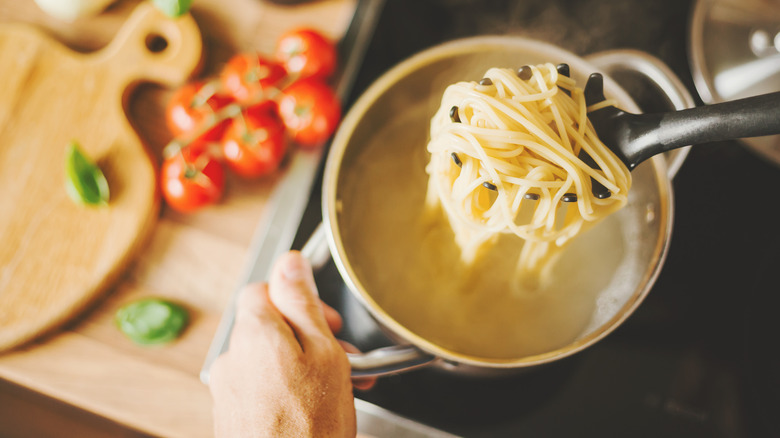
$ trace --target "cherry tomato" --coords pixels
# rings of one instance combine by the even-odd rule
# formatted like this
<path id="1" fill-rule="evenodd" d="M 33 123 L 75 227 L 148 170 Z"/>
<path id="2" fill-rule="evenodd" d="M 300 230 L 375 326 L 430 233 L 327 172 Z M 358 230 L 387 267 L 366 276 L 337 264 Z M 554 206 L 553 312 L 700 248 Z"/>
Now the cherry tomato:
<path id="1" fill-rule="evenodd" d="M 281 35 L 277 42 L 275 50 L 275 58 L 284 65 L 288 73 L 297 74 L 299 78 L 310 77 L 327 78 L 335 72 L 337 61 L 337 52 L 334 44 L 320 33 L 315 30 L 307 28 L 297 28 L 289 31 Z"/>
<path id="2" fill-rule="evenodd" d="M 287 74 L 281 65 L 255 53 L 244 53 L 233 56 L 222 70 L 220 77 L 223 88 L 239 102 L 247 104 L 270 98 L 269 94 Z"/>
<path id="3" fill-rule="evenodd" d="M 221 93 L 216 82 L 195 81 L 184 85 L 176 91 L 169 101 L 166 110 L 166 122 L 171 132 L 176 136 L 192 135 L 200 130 L 205 129 L 199 138 L 205 142 L 219 140 L 227 125 L 224 121 L 216 125 L 216 113 L 232 102 L 231 98 Z M 204 128 L 209 124 L 215 124 L 210 130 Z"/>
<path id="4" fill-rule="evenodd" d="M 191 212 L 218 201 L 221 197 L 225 186 L 224 171 L 221 163 L 208 153 L 205 147 L 184 147 L 163 161 L 161 168 L 161 177 L 162 193 L 168 205 L 179 212 Z"/>
<path id="5" fill-rule="evenodd" d="M 334 91 L 326 84 L 320 80 L 309 78 L 295 82 L 283 90 L 283 94 L 279 102 L 279 110 L 285 125 L 296 143 L 304 147 L 311 147 L 320 145 L 330 137 L 337 127 L 341 114 L 340 102 Z"/>
<path id="6" fill-rule="evenodd" d="M 223 157 L 228 166 L 238 175 L 248 178 L 255 178 L 269 174 L 278 168 L 287 150 L 287 144 L 284 126 L 277 112 L 275 105 L 261 104 L 246 108 L 241 116 L 234 118 L 225 133 L 222 142 Z"/>

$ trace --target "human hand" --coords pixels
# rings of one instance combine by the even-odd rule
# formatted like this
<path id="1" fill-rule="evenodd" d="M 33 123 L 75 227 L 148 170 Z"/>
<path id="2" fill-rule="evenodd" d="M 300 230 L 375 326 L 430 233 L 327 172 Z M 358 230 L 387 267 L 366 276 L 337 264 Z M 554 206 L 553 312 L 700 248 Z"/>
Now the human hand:
<path id="1" fill-rule="evenodd" d="M 356 423 L 349 364 L 344 349 L 331 333 L 341 327 L 341 319 L 337 312 L 319 300 L 309 263 L 296 251 L 282 256 L 275 264 L 268 284 L 248 285 L 237 298 L 236 316 L 228 350 L 213 363 L 210 374 L 210 388 L 214 402 L 215 433 L 217 437 L 304 436 L 356 436 Z"/>

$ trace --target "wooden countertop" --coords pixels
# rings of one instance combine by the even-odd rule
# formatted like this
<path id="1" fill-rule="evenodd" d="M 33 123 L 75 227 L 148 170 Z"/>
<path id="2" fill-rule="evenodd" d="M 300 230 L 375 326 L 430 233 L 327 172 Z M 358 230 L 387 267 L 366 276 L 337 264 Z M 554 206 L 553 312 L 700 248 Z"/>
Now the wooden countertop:
<path id="1" fill-rule="evenodd" d="M 55 399 L 145 434 L 170 437 L 212 436 L 211 401 L 207 387 L 199 381 L 198 375 L 224 307 L 236 287 L 252 235 L 264 212 L 265 202 L 279 179 L 272 177 L 252 183 L 229 178 L 226 196 L 221 204 L 192 215 L 183 215 L 163 208 L 152 236 L 132 266 L 128 266 L 119 283 L 92 306 L 64 328 L 44 338 L 0 356 L 0 378 L 37 394 Z M 283 31 L 295 25 L 312 25 L 335 39 L 343 37 L 354 11 L 357 0 L 322 0 L 294 6 L 277 5 L 261 0 L 195 0 L 192 11 L 204 37 L 205 65 L 201 76 L 213 75 L 232 54 L 245 50 L 271 51 L 276 37 Z M 66 23 L 44 15 L 32 1 L 1 0 L 0 5 L 0 22 L 22 22 L 41 27 L 68 46 L 78 51 L 91 51 L 106 45 L 138 1 L 121 0 L 97 17 Z M 165 297 L 182 302 L 191 309 L 192 322 L 182 337 L 172 344 L 154 348 L 139 347 L 128 340 L 115 327 L 112 319 L 117 308 L 129 301 L 148 295 Z M 129 118 L 157 158 L 170 137 L 163 123 L 164 104 L 172 91 L 151 85 L 141 85 L 130 103 Z M 0 436 L 8 424 L 0 401 Z M 24 425 L 15 424 L 16 430 L 23 430 Z"/>

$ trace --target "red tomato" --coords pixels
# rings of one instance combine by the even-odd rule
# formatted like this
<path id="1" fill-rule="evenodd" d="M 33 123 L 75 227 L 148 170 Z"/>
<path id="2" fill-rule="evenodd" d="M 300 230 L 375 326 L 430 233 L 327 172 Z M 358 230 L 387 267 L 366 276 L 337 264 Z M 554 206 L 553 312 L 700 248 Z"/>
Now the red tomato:
<path id="1" fill-rule="evenodd" d="M 200 138 L 206 142 L 218 140 L 226 127 L 226 123 L 216 124 L 216 113 L 232 102 L 230 97 L 220 93 L 216 82 L 209 82 L 195 81 L 187 84 L 178 89 L 171 98 L 166 109 L 166 122 L 171 132 L 176 136 L 184 136 L 193 134 L 211 124 L 215 125 L 211 128 L 204 131 Z"/>
<path id="2" fill-rule="evenodd" d="M 277 41 L 275 52 L 275 58 L 284 65 L 288 73 L 297 74 L 299 78 L 310 77 L 328 78 L 335 71 L 337 62 L 337 52 L 333 43 L 316 30 L 305 28 L 291 30 L 283 34 Z"/>
<path id="3" fill-rule="evenodd" d="M 240 116 L 234 118 L 223 136 L 222 145 L 223 157 L 228 166 L 238 175 L 248 178 L 255 178 L 269 174 L 278 168 L 287 150 L 284 126 L 277 113 L 275 106 L 263 104 L 247 108 Z"/>
<path id="4" fill-rule="evenodd" d="M 309 78 L 295 82 L 285 89 L 279 103 L 279 110 L 285 125 L 296 143 L 304 147 L 311 147 L 320 145 L 328 139 L 335 130 L 340 120 L 341 112 L 340 103 L 334 91 L 322 81 L 313 78 Z"/>
<path id="5" fill-rule="evenodd" d="M 220 78 L 224 89 L 238 101 L 242 103 L 249 104 L 270 98 L 269 92 L 279 85 L 280 80 L 287 74 L 282 66 L 255 53 L 245 53 L 236 55 L 230 59 L 221 72 Z"/>
<path id="6" fill-rule="evenodd" d="M 199 209 L 220 199 L 224 190 L 225 180 L 222 165 L 201 147 L 197 148 L 184 147 L 170 157 L 165 159 L 161 168 L 161 183 L 162 193 L 168 205 L 179 212 L 191 212 Z"/>

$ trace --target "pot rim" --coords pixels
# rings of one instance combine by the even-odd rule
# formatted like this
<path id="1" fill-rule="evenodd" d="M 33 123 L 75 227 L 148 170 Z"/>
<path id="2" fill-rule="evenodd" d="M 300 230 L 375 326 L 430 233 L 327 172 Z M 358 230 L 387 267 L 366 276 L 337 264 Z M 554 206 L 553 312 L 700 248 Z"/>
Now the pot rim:
<path id="1" fill-rule="evenodd" d="M 607 336 L 624 322 L 643 301 L 654 284 L 665 262 L 671 238 L 673 213 L 673 195 L 671 182 L 667 175 L 667 165 L 663 156 L 656 156 L 645 163 L 651 163 L 658 184 L 660 211 L 656 213 L 660 231 L 651 260 L 652 268 L 645 270 L 640 286 L 615 315 L 593 331 L 560 348 L 544 353 L 508 359 L 484 358 L 463 354 L 441 347 L 409 330 L 384 311 L 366 290 L 349 263 L 338 225 L 337 186 L 342 160 L 352 134 L 374 102 L 401 78 L 405 77 L 422 66 L 459 54 L 497 47 L 525 47 L 532 51 L 548 53 L 551 60 L 561 60 L 592 71 L 598 71 L 581 57 L 552 44 L 525 37 L 488 35 L 458 39 L 443 43 L 421 51 L 396 65 L 383 74 L 364 91 L 344 117 L 333 139 L 324 169 L 322 191 L 322 213 L 327 239 L 335 264 L 351 293 L 387 331 L 395 337 L 415 346 L 423 351 L 448 361 L 484 368 L 512 369 L 539 365 L 567 357 L 579 352 Z M 628 94 L 609 77 L 604 76 L 604 86 L 627 110 L 639 112 L 638 108 Z"/>

